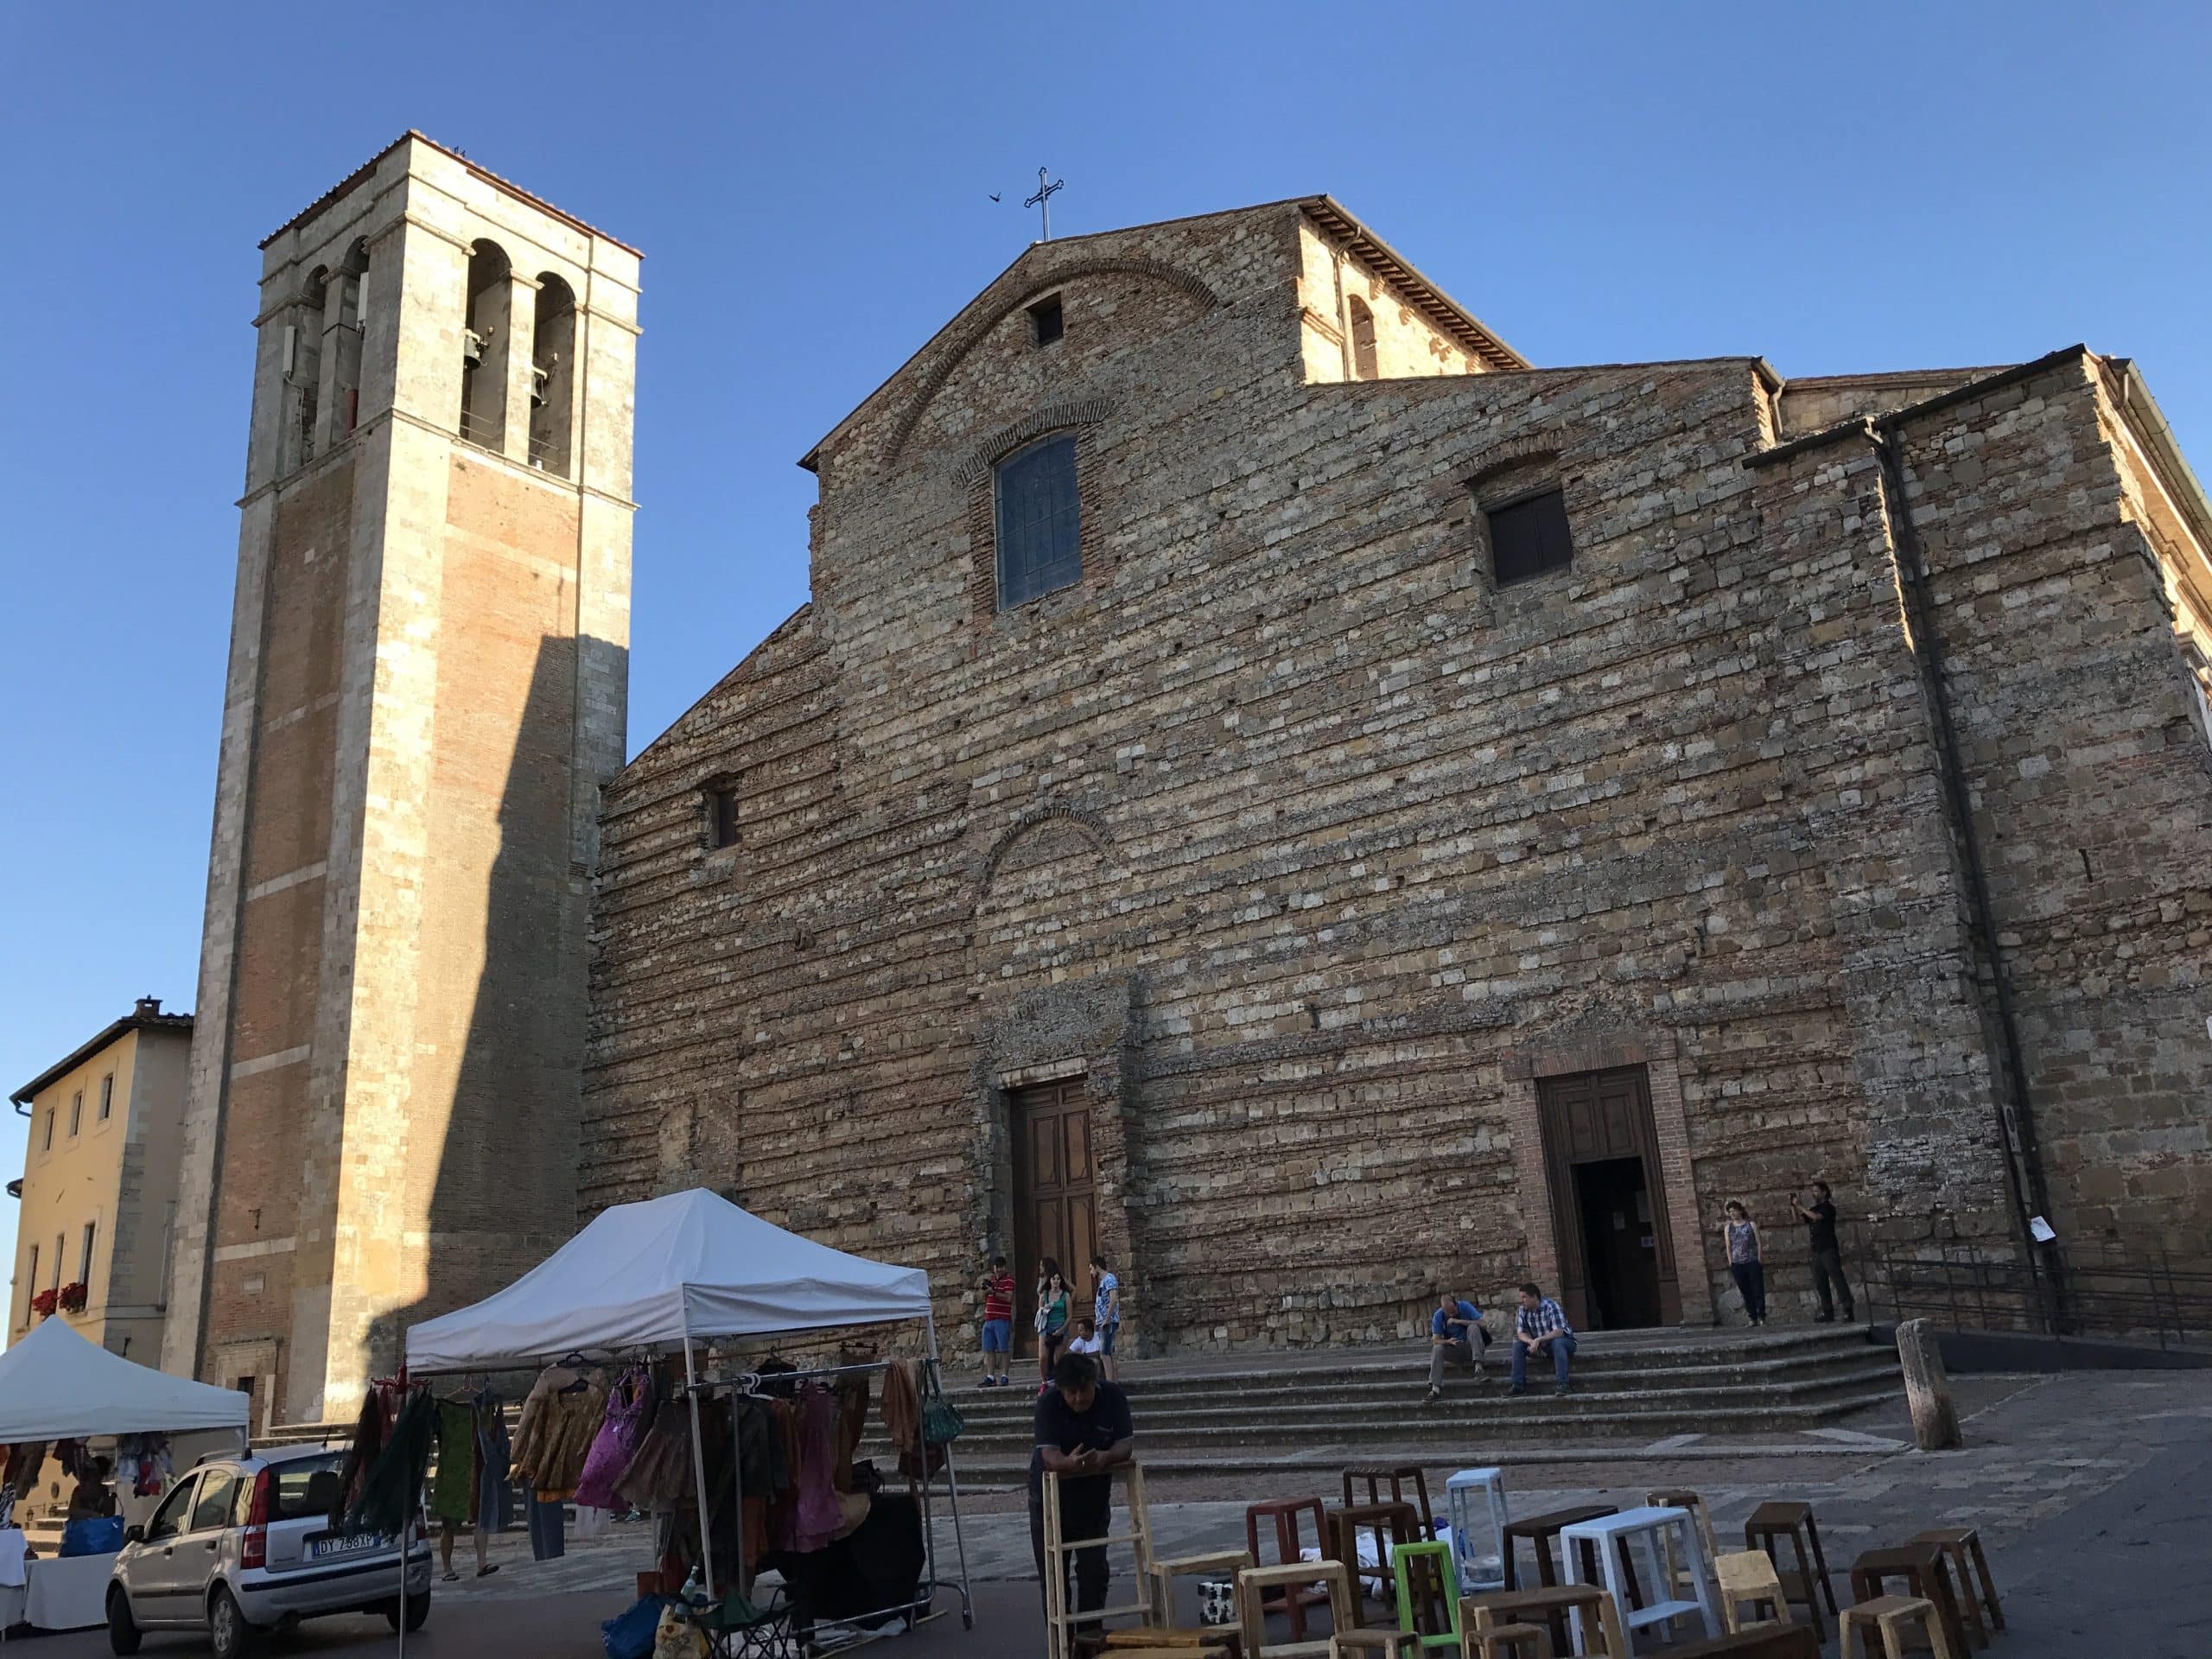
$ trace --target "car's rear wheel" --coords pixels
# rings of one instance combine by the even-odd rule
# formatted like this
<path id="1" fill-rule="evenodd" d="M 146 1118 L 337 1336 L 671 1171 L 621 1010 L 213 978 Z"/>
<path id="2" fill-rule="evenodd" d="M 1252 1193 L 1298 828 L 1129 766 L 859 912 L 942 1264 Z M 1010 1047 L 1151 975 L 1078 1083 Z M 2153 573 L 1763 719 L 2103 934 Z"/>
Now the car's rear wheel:
<path id="1" fill-rule="evenodd" d="M 210 1643 L 216 1659 L 242 1659 L 253 1649 L 255 1633 L 228 1589 L 219 1586 L 213 1593 L 209 1607 Z"/>
<path id="2" fill-rule="evenodd" d="M 143 1637 L 130 1612 L 127 1595 L 119 1586 L 111 1588 L 106 1605 L 108 1625 L 111 1650 L 117 1656 L 132 1656 L 139 1650 Z"/>
<path id="3" fill-rule="evenodd" d="M 420 1630 L 427 1620 L 430 1607 L 431 1594 L 427 1590 L 418 1595 L 407 1596 L 405 1605 L 405 1630 L 410 1633 Z M 401 1622 L 398 1602 L 395 1601 L 384 1605 L 383 1613 L 395 1632 L 400 1629 Z"/>

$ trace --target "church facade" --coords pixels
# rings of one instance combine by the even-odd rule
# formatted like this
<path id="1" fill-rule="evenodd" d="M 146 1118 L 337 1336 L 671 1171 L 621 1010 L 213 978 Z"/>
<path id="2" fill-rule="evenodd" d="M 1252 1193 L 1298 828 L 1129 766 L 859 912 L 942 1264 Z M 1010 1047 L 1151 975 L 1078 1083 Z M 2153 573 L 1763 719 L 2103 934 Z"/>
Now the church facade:
<path id="1" fill-rule="evenodd" d="M 2212 775 L 2203 690 L 2212 637 L 2212 513 L 2132 365 L 2075 347 L 2008 366 L 1788 381 L 1758 357 L 1543 369 L 1529 364 L 1331 199 L 1313 198 L 1033 246 L 812 451 L 811 599 L 617 776 L 603 794 L 581 1152 L 584 1210 L 700 1181 L 825 1242 L 931 1268 L 947 1336 L 973 1333 L 983 1254 L 1109 1259 L 1128 1287 L 1129 1337 L 1153 1350 L 1354 1343 L 1408 1333 L 1440 1284 L 1491 1299 L 1525 1276 L 1557 1287 L 1586 1326 L 1713 1321 L 1732 1310 L 1718 1211 L 1739 1197 L 1764 1224 L 1778 1306 L 1807 1300 L 1791 1193 L 1832 1182 L 1856 1254 L 1942 1250 L 2047 1270 L 2106 1243 L 2211 1257 Z"/>

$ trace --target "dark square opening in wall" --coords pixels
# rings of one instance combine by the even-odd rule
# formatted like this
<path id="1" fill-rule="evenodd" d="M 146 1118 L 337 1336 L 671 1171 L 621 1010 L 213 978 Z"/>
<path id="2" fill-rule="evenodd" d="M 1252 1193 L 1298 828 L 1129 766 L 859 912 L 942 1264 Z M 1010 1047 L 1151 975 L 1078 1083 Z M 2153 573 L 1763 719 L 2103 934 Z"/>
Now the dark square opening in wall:
<path id="1" fill-rule="evenodd" d="M 1502 587 L 1571 567 L 1573 551 L 1562 490 L 1554 486 L 1485 510 L 1495 581 Z"/>
<path id="2" fill-rule="evenodd" d="M 1028 308 L 1035 343 L 1040 346 L 1060 340 L 1064 333 L 1064 319 L 1061 297 L 1053 294 L 1036 302 Z"/>

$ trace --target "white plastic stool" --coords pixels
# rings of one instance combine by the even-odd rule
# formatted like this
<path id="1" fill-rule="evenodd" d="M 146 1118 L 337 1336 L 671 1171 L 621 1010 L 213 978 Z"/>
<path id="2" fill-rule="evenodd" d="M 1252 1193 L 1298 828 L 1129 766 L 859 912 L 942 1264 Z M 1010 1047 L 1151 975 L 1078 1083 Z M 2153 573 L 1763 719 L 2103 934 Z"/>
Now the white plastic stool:
<path id="1" fill-rule="evenodd" d="M 1455 1566 L 1462 1596 L 1507 1587 L 1505 1528 L 1508 1519 L 1502 1468 L 1485 1467 L 1463 1470 L 1451 1476 L 1446 1484 L 1447 1512 Z"/>
<path id="2" fill-rule="evenodd" d="M 1567 1582 L 1584 1582 L 1581 1543 L 1590 1543 L 1605 1589 L 1613 1599 L 1631 1647 L 1640 1630 L 1693 1615 L 1701 1620 L 1706 1638 L 1717 1639 L 1723 1634 L 1712 1576 L 1694 1517 L 1681 1508 L 1647 1506 L 1570 1525 L 1559 1533 L 1561 1569 Z M 1622 1571 L 1624 1554 L 1641 1541 L 1649 1560 L 1639 1568 L 1641 1583 L 1650 1587 L 1653 1599 L 1641 1609 L 1633 1608 Z M 1676 1582 L 1666 1566 L 1670 1539 L 1674 1562 L 1680 1564 L 1694 1583 L 1695 1599 L 1678 1599 Z M 1575 1613 L 1578 1640 L 1582 1614 Z"/>

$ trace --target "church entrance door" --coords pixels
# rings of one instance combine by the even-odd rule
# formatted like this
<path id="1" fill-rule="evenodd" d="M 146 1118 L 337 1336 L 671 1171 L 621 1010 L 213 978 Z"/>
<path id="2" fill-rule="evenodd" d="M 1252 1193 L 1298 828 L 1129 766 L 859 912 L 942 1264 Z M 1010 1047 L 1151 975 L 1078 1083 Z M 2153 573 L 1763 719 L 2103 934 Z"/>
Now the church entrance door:
<path id="1" fill-rule="evenodd" d="M 1539 1103 L 1547 1178 L 1561 1276 L 1559 1300 L 1577 1330 L 1613 1329 L 1675 1323 L 1681 1316 L 1678 1285 L 1646 1073 L 1638 1066 L 1541 1079 Z"/>
<path id="2" fill-rule="evenodd" d="M 1014 1323 L 1017 1352 L 1035 1354 L 1034 1292 L 1041 1261 L 1049 1258 L 1058 1263 L 1070 1293 L 1071 1320 L 1087 1311 L 1090 1256 L 1096 1249 L 1096 1190 L 1090 1111 L 1084 1079 L 1078 1077 L 1019 1090 L 1009 1097 L 1009 1109 L 1015 1152 L 1014 1174 L 1014 1266 L 1017 1289 Z"/>

